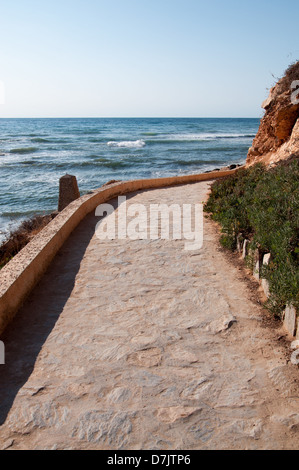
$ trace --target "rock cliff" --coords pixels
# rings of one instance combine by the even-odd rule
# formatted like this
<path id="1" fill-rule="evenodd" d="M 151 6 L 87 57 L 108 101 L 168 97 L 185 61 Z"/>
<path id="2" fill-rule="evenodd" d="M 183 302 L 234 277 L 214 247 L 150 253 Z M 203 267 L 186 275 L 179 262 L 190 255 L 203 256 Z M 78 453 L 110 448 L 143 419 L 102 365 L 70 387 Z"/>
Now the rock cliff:
<path id="1" fill-rule="evenodd" d="M 265 110 L 258 132 L 248 153 L 246 163 L 246 167 L 258 162 L 262 162 L 269 164 L 288 158 L 292 155 L 299 153 L 299 60 L 288 68 L 284 75 L 270 91 L 268 98 L 263 102 L 262 106 Z"/>

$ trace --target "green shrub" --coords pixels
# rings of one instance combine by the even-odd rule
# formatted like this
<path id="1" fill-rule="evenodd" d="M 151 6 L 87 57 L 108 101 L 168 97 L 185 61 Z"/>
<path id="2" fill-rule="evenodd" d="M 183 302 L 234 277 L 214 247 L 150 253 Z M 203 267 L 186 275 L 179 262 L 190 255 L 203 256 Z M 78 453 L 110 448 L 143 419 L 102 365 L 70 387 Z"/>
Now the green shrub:
<path id="1" fill-rule="evenodd" d="M 298 157 L 293 157 L 288 162 L 280 163 L 274 168 L 268 169 L 261 164 L 257 164 L 247 169 L 241 169 L 233 175 L 217 181 L 212 185 L 210 197 L 205 206 L 205 211 L 211 213 L 211 217 L 221 224 L 222 229 L 221 242 L 223 246 L 232 250 L 236 248 L 237 236 L 240 232 L 243 238 L 249 238 L 254 246 L 258 247 L 261 253 L 271 252 L 271 262 L 268 266 L 263 268 L 263 276 L 270 282 L 270 296 L 267 306 L 276 313 L 281 313 L 287 303 L 293 303 L 298 311 L 299 303 L 299 187 L 299 164 Z"/>

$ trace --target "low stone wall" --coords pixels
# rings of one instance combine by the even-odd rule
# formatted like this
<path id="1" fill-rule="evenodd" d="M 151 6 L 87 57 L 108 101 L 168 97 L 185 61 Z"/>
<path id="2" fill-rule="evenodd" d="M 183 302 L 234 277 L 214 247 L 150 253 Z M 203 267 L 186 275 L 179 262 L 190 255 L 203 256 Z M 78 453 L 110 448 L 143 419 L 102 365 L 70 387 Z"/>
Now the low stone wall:
<path id="1" fill-rule="evenodd" d="M 252 273 L 256 280 L 260 282 L 261 287 L 266 297 L 269 298 L 270 292 L 269 282 L 265 279 L 261 277 L 261 273 L 262 267 L 268 265 L 270 261 L 271 257 L 270 253 L 265 254 L 261 257 L 258 249 L 252 251 L 248 250 L 249 240 L 246 239 L 242 241 L 241 238 L 241 233 L 237 237 L 237 250 L 240 254 L 243 260 L 247 257 L 247 255 L 251 257 L 253 262 Z M 282 315 L 283 325 L 285 329 L 290 336 L 299 340 L 299 318 L 297 315 L 296 309 L 291 305 L 287 305 Z"/>
<path id="2" fill-rule="evenodd" d="M 98 189 L 77 199 L 71 203 L 60 213 L 0 271 L 0 335 L 7 325 L 13 318 L 15 314 L 46 270 L 56 254 L 71 233 L 82 220 L 100 204 L 104 203 L 117 196 L 136 191 L 204 181 L 212 180 L 235 173 L 239 169 L 233 169 L 200 174 L 152 179 L 146 179 L 118 182 Z"/>

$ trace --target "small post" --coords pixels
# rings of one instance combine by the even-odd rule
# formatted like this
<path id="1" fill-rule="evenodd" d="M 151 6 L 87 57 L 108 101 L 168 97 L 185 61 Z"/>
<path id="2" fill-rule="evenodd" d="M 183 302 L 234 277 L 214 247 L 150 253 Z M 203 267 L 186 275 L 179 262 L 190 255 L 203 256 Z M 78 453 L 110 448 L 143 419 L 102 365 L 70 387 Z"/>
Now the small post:
<path id="1" fill-rule="evenodd" d="M 249 240 L 245 239 L 243 243 L 242 254 L 242 258 L 245 259 L 248 251 L 248 246 Z"/>
<path id="2" fill-rule="evenodd" d="M 60 212 L 61 211 L 68 205 L 73 201 L 80 197 L 80 195 L 76 177 L 75 176 L 67 174 L 60 178 L 59 183 L 59 194 L 58 211 Z"/>
<path id="3" fill-rule="evenodd" d="M 284 312 L 284 326 L 290 335 L 294 337 L 296 333 L 296 312 L 295 308 L 291 305 L 287 305 Z"/>
<path id="4" fill-rule="evenodd" d="M 263 278 L 261 280 L 261 285 L 264 292 L 267 298 L 269 298 L 270 294 L 269 281 Z M 263 266 L 265 266 L 269 265 L 270 259 L 272 254 L 268 253 L 264 255 L 263 260 Z"/>
<path id="5" fill-rule="evenodd" d="M 5 347 L 3 341 L 0 341 L 0 365 L 4 365 L 5 363 Z"/>

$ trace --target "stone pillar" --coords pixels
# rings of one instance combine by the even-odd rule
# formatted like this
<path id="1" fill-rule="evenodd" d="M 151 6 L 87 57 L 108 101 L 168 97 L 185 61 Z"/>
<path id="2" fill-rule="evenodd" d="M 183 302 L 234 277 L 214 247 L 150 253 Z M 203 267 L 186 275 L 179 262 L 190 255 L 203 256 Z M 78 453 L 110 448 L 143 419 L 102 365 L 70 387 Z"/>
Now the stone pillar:
<path id="1" fill-rule="evenodd" d="M 269 298 L 270 294 L 269 282 L 266 279 L 262 278 L 261 281 L 261 285 L 264 292 L 267 298 Z M 268 253 L 264 255 L 263 260 L 263 266 L 265 266 L 269 265 L 270 259 L 272 254 Z"/>
<path id="2" fill-rule="evenodd" d="M 66 206 L 76 199 L 80 197 L 80 195 L 78 187 L 77 180 L 75 176 L 67 174 L 60 178 L 59 183 L 59 194 L 58 211 L 62 211 Z"/>
<path id="3" fill-rule="evenodd" d="M 240 232 L 237 236 L 237 249 L 238 253 L 242 253 L 242 247 L 243 237 L 241 233 Z"/>
<path id="4" fill-rule="evenodd" d="M 291 336 L 295 336 L 296 330 L 296 312 L 295 308 L 291 305 L 287 305 L 285 310 L 284 313 L 284 326 L 288 332 Z"/>
<path id="5" fill-rule="evenodd" d="M 253 266 L 253 274 L 254 278 L 258 281 L 260 280 L 260 254 L 258 249 L 257 249 L 253 251 L 252 250 Z"/>
<path id="6" fill-rule="evenodd" d="M 242 258 L 245 259 L 247 255 L 248 249 L 249 240 L 245 239 L 243 244 L 242 253 Z"/>

